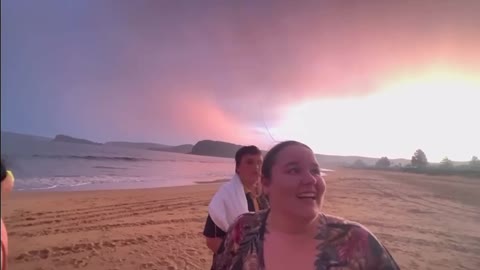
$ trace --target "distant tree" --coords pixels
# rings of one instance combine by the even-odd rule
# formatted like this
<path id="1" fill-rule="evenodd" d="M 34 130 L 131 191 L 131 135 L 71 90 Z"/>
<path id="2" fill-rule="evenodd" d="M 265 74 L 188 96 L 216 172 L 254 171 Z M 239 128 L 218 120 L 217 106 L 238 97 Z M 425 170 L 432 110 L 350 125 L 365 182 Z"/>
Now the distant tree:
<path id="1" fill-rule="evenodd" d="M 381 158 L 376 162 L 375 167 L 380 168 L 386 168 L 390 167 L 391 162 L 390 161 L 387 157 L 383 157 Z"/>
<path id="2" fill-rule="evenodd" d="M 449 157 L 445 157 L 440 163 L 440 167 L 444 169 L 450 169 L 454 167 L 453 163 L 452 161 L 447 158 Z"/>
<path id="3" fill-rule="evenodd" d="M 423 168 L 427 166 L 428 165 L 428 161 L 426 156 L 424 152 L 420 149 L 417 149 L 412 157 L 411 162 L 412 167 L 419 168 Z"/>
<path id="4" fill-rule="evenodd" d="M 477 156 L 473 156 L 471 161 L 470 162 L 470 166 L 473 167 L 480 167 L 480 162 L 478 157 Z"/>
<path id="5" fill-rule="evenodd" d="M 352 167 L 357 168 L 366 168 L 367 166 L 364 161 L 363 161 L 359 159 L 355 161 L 352 165 Z"/>
<path id="6" fill-rule="evenodd" d="M 409 169 L 413 168 L 412 164 L 408 163 L 410 164 L 403 165 L 405 166 L 403 168 Z"/>

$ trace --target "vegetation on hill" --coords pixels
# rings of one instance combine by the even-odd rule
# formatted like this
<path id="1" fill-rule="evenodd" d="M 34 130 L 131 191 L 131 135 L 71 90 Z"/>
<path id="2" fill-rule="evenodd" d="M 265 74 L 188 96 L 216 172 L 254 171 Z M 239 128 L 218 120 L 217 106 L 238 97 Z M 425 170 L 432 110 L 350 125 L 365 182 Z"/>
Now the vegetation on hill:
<path id="1" fill-rule="evenodd" d="M 387 157 L 383 157 L 381 158 L 376 162 L 375 167 L 378 168 L 386 168 L 390 167 L 391 163 L 389 159 Z"/>
<path id="2" fill-rule="evenodd" d="M 154 151 L 172 152 L 179 153 L 190 153 L 192 149 L 193 145 L 191 144 L 186 144 L 175 146 L 153 143 L 148 143 L 126 142 L 108 142 L 104 145 L 110 146 L 139 149 Z"/>
<path id="3" fill-rule="evenodd" d="M 166 148 L 171 146 L 160 144 L 155 143 L 135 142 L 130 142 L 116 141 L 112 141 L 110 142 L 106 142 L 105 145 L 108 146 L 120 147 L 127 148 L 144 149 L 159 148 Z"/>
<path id="4" fill-rule="evenodd" d="M 103 145 L 100 143 L 98 143 L 83 139 L 75 138 L 70 136 L 64 135 L 58 135 L 51 141 L 54 142 L 62 142 L 73 143 L 82 144 L 99 145 Z"/>
<path id="5" fill-rule="evenodd" d="M 180 153 L 185 153 L 183 154 L 191 153 L 193 146 L 192 144 L 184 144 L 182 145 L 174 146 L 170 146 L 159 148 L 158 147 L 148 148 L 148 150 L 155 151 L 171 152 Z"/>
<path id="6" fill-rule="evenodd" d="M 473 177 L 480 177 L 480 160 L 474 155 L 468 164 L 461 164 L 457 165 L 446 156 L 440 163 L 429 163 L 426 154 L 421 149 L 417 149 L 411 159 L 411 163 L 406 165 L 398 164 L 393 164 L 387 157 L 383 157 L 377 160 L 376 164 L 373 166 L 368 165 L 359 159 L 346 167 L 358 169 L 381 170 L 396 171 L 434 175 L 455 175 Z"/>
<path id="7" fill-rule="evenodd" d="M 198 155 L 210 156 L 223 157 L 233 158 L 237 150 L 243 146 L 230 143 L 220 141 L 204 140 L 198 142 L 194 145 L 192 149 L 191 154 Z"/>

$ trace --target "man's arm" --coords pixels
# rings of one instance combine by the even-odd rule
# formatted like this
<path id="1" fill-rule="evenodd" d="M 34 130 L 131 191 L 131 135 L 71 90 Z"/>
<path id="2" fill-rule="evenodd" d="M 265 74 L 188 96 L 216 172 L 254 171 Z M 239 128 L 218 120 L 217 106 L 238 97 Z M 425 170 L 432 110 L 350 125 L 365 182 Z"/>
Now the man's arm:
<path id="1" fill-rule="evenodd" d="M 206 239 L 206 243 L 207 247 L 215 253 L 217 253 L 218 250 L 222 243 L 225 236 L 225 232 L 218 227 L 213 221 L 210 216 L 208 216 L 205 225 L 203 233 Z"/>
<path id="2" fill-rule="evenodd" d="M 212 252 L 217 253 L 218 249 L 219 249 L 223 241 L 223 239 L 222 238 L 214 237 L 216 238 L 206 237 L 206 244 L 207 246 Z"/>

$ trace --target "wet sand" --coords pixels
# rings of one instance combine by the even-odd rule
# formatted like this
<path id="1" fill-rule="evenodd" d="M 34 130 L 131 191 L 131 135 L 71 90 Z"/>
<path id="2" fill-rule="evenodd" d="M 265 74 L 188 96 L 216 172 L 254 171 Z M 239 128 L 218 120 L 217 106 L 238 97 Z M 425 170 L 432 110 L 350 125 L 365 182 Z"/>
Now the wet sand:
<path id="1" fill-rule="evenodd" d="M 9 265 L 11 270 L 88 269 L 210 269 L 211 255 L 201 234 L 206 216 L 207 206 L 211 197 L 221 183 L 204 183 L 194 186 L 165 188 L 109 191 L 53 192 L 20 192 L 12 195 L 2 207 L 2 214 L 10 235 L 10 250 Z M 365 171 L 341 170 L 327 176 L 327 193 L 324 210 L 328 213 L 357 221 L 367 226 L 387 247 L 403 269 L 480 269 L 480 179 L 476 179 Z"/>

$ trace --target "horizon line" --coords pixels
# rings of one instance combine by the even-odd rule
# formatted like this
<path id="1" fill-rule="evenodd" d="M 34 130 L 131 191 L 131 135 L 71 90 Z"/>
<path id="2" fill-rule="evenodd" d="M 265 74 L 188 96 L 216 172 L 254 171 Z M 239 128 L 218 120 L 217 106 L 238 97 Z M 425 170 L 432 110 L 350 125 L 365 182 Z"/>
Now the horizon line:
<path id="1" fill-rule="evenodd" d="M 95 143 L 103 145 L 114 142 L 135 143 L 141 144 L 142 143 L 147 143 L 163 145 L 173 147 L 184 145 L 190 145 L 194 146 L 196 144 L 201 141 L 213 141 L 234 144 L 239 145 L 243 144 L 233 143 L 235 142 L 217 140 L 211 139 L 205 139 L 199 140 L 194 143 L 185 143 L 173 145 L 156 142 L 148 141 L 142 141 L 110 140 L 103 142 L 99 142 L 88 139 L 60 133 L 57 134 L 53 137 L 45 135 L 41 135 L 25 133 L 15 131 L 1 130 L 0 132 L 4 133 L 11 133 L 21 135 L 31 136 L 38 137 L 42 137 L 48 139 L 55 139 L 55 137 L 61 135 L 70 137 L 75 139 L 86 140 Z M 382 155 L 381 157 L 377 157 L 358 155 L 353 154 L 351 155 L 326 154 L 319 153 L 315 153 L 315 155 L 341 157 L 348 158 L 346 157 L 355 158 L 355 157 L 360 158 L 379 159 L 385 157 L 392 161 L 399 160 L 410 161 L 412 158 L 398 157 L 390 158 L 386 155 Z M 452 160 L 446 156 L 450 161 L 455 162 L 468 162 L 471 160 Z M 441 163 L 439 162 L 433 162 L 429 161 L 429 163 Z M 262 151 L 268 152 L 270 150 L 261 150 Z"/>

